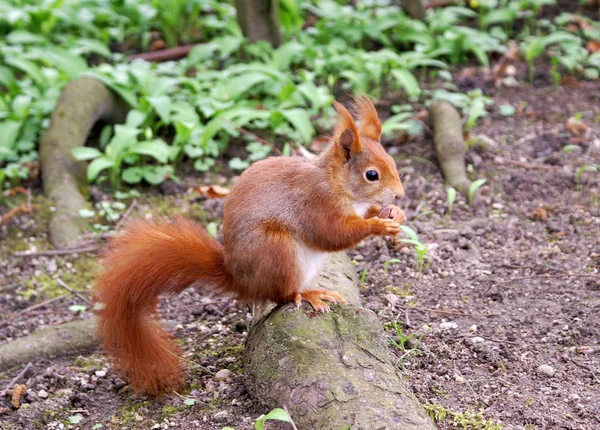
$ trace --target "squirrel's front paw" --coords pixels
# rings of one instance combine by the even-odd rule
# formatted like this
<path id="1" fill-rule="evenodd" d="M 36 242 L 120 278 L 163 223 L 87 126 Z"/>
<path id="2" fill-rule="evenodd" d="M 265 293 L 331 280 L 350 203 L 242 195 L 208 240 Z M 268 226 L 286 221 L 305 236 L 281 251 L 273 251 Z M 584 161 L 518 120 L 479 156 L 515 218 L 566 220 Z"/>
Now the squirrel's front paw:
<path id="1" fill-rule="evenodd" d="M 374 218 L 373 221 L 373 230 L 374 234 L 388 236 L 396 236 L 401 232 L 400 224 L 396 221 L 392 219 L 388 219 Z"/>
<path id="2" fill-rule="evenodd" d="M 406 216 L 402 210 L 398 207 L 394 205 L 390 204 L 381 210 L 377 217 L 383 219 L 389 219 L 393 220 L 399 224 L 403 224 L 407 220 Z"/>

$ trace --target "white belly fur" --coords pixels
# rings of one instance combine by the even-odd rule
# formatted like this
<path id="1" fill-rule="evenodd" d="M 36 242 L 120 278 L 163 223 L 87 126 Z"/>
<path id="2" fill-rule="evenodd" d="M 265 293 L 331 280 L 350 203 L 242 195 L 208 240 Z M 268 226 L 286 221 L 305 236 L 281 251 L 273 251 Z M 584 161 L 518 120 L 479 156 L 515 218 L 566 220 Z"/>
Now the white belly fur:
<path id="1" fill-rule="evenodd" d="M 326 252 L 322 252 L 311 249 L 303 245 L 299 245 L 297 256 L 298 260 L 298 266 L 302 274 L 303 274 L 301 286 L 301 290 L 309 289 L 311 283 L 318 274 L 321 268 L 327 259 L 328 253 Z"/>
<path id="2" fill-rule="evenodd" d="M 354 208 L 354 209 L 358 216 L 364 218 L 368 210 L 371 206 L 371 204 L 369 203 L 364 203 L 358 202 L 353 204 Z"/>

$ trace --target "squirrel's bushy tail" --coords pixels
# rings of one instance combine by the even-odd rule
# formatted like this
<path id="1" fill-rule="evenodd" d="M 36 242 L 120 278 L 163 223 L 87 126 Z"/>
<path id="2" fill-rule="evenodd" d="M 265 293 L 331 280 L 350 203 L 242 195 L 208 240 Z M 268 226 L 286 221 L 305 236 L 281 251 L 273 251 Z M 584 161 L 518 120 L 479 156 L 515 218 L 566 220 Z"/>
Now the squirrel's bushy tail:
<path id="1" fill-rule="evenodd" d="M 226 292 L 233 288 L 230 277 L 224 266 L 222 245 L 211 237 L 198 223 L 178 217 L 174 222 L 134 220 L 112 240 L 103 259 L 104 271 L 98 279 L 95 289 L 95 299 L 99 309 L 98 327 L 104 350 L 114 357 L 115 366 L 130 382 L 134 390 L 154 395 L 170 390 L 179 388 L 182 384 L 181 350 L 173 343 L 170 336 L 151 317 L 156 311 L 158 296 L 165 293 L 177 293 L 195 283 Z"/>

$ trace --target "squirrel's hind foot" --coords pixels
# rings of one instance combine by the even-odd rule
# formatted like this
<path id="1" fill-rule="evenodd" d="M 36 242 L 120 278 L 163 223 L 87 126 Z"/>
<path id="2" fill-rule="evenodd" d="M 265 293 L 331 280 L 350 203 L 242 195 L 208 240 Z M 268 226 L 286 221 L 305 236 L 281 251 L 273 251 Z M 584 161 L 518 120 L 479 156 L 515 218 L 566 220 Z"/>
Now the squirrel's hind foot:
<path id="1" fill-rule="evenodd" d="M 334 291 L 322 288 L 318 289 L 306 290 L 296 294 L 294 298 L 297 308 L 300 308 L 302 300 L 306 301 L 311 304 L 314 310 L 318 312 L 329 312 L 330 308 L 325 301 L 336 303 L 344 304 L 348 303 L 340 294 Z"/>

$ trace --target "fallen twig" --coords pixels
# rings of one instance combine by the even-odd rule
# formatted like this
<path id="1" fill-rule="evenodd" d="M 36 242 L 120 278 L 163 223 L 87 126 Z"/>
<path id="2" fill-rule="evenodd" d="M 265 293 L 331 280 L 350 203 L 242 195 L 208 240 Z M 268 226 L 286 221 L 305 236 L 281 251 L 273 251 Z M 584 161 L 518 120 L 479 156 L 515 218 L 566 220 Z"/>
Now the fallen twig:
<path id="1" fill-rule="evenodd" d="M 258 141 L 259 142 L 270 147 L 277 155 L 282 155 L 281 151 L 277 148 L 276 148 L 274 144 L 247 130 L 243 128 L 238 126 L 232 122 L 228 120 L 225 120 L 233 126 L 240 132 L 244 134 L 252 137 Z"/>
<path id="2" fill-rule="evenodd" d="M 23 370 L 11 380 L 4 390 L 0 394 L 0 398 L 4 397 L 10 389 L 21 377 L 25 375 L 32 365 L 30 361 Z"/>
<path id="3" fill-rule="evenodd" d="M 95 245 L 88 245 L 80 247 L 71 248 L 54 250 L 50 250 L 35 252 L 23 251 L 25 252 L 17 252 L 13 253 L 13 256 L 18 257 L 27 257 L 50 256 L 65 255 L 72 254 L 88 252 L 96 251 L 101 248 L 101 245 L 97 244 Z"/>
<path id="4" fill-rule="evenodd" d="M 22 315 L 39 308 L 42 307 L 46 306 L 52 303 L 63 299 L 72 294 L 68 293 L 51 299 L 49 299 L 35 305 L 29 307 L 21 311 L 14 315 L 12 319 Z"/>
<path id="5" fill-rule="evenodd" d="M 56 280 L 58 284 L 85 302 L 85 303 L 90 304 L 90 301 L 85 297 L 78 292 L 74 290 L 71 288 L 59 278 L 56 279 Z"/>
<path id="6" fill-rule="evenodd" d="M 15 207 L 8 212 L 4 215 L 0 215 L 0 224 L 7 224 L 10 220 L 11 218 L 20 213 L 31 213 L 31 207 L 29 206 L 25 203 L 21 203 L 21 204 Z"/>
<path id="7" fill-rule="evenodd" d="M 457 311 L 451 310 L 445 310 L 428 308 L 404 306 L 398 306 L 398 308 L 405 310 L 415 310 L 423 312 L 432 312 L 436 313 L 453 315 L 468 316 L 477 316 L 476 314 Z"/>
<path id="8" fill-rule="evenodd" d="M 496 280 L 496 282 L 503 284 L 521 280 L 536 278 L 555 278 L 572 277 L 591 278 L 600 279 L 600 274 L 571 274 L 566 273 L 562 274 L 541 274 L 526 276 L 511 278 L 507 280 Z"/>
<path id="9" fill-rule="evenodd" d="M 293 420 L 291 414 L 290 414 L 288 409 L 286 405 L 284 403 L 283 408 L 288 415 L 289 419 L 290 419 L 290 423 L 293 429 L 294 430 L 298 430 L 298 429 Z"/>
<path id="10" fill-rule="evenodd" d="M 500 165 L 504 164 L 508 164 L 526 169 L 539 170 L 552 171 L 556 171 L 561 169 L 557 166 L 543 165 L 537 165 L 529 164 L 522 162 L 501 157 L 495 157 L 495 162 Z"/>
<path id="11" fill-rule="evenodd" d="M 119 229 L 128 218 L 133 210 L 137 205 L 137 199 L 134 199 L 131 203 L 124 215 L 121 218 L 115 226 L 115 231 Z"/>
<path id="12" fill-rule="evenodd" d="M 130 55 L 129 60 L 130 61 L 137 59 L 141 59 L 150 62 L 160 62 L 176 60 L 185 57 L 196 45 L 190 44 L 192 45 L 186 45 L 180 46 L 173 48 L 164 49 L 150 52 L 147 52 Z"/>

